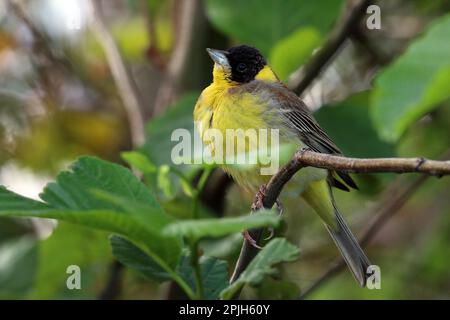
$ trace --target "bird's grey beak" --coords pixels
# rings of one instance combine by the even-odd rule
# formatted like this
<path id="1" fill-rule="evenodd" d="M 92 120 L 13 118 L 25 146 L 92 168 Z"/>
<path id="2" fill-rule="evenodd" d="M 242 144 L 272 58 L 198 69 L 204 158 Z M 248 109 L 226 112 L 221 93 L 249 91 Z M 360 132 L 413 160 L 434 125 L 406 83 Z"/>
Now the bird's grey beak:
<path id="1" fill-rule="evenodd" d="M 226 51 L 214 49 L 207 48 L 206 50 L 210 56 L 213 61 L 217 64 L 223 67 L 227 67 L 226 68 L 230 67 L 228 59 L 226 55 L 229 53 Z"/>

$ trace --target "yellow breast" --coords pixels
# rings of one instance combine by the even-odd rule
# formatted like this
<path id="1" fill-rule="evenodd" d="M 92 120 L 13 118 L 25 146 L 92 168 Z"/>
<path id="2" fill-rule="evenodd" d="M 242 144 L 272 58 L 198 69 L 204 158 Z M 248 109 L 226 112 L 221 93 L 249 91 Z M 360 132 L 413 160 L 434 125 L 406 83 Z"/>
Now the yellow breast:
<path id="1" fill-rule="evenodd" d="M 203 91 L 196 105 L 194 112 L 194 118 L 199 132 L 204 142 L 210 149 L 213 156 L 217 155 L 216 151 L 220 148 L 220 157 L 225 162 L 234 159 L 243 154 L 250 154 L 254 156 L 257 152 L 258 146 L 249 142 L 249 136 L 245 134 L 242 143 L 238 142 L 240 138 L 234 133 L 238 130 L 245 133 L 250 132 L 249 129 L 256 134 L 256 140 L 259 141 L 259 129 L 268 129 L 268 125 L 265 120 L 265 116 L 267 112 L 264 105 L 253 94 L 234 90 L 229 86 L 227 87 L 213 83 Z M 237 170 L 235 166 L 225 164 L 221 166 L 227 172 L 241 185 L 248 189 L 252 189 L 261 184 L 261 178 L 258 172 L 258 166 L 256 165 L 253 170 Z M 220 132 L 223 139 L 222 141 L 213 141 L 207 133 L 209 129 L 214 129 Z M 233 136 L 232 138 L 231 149 L 229 136 L 230 132 Z"/>

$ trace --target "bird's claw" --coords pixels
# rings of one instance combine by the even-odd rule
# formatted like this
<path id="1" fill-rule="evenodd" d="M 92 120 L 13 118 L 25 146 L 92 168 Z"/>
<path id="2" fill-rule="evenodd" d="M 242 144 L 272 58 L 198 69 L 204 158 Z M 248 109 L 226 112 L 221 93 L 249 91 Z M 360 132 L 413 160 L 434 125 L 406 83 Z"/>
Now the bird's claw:
<path id="1" fill-rule="evenodd" d="M 258 249 L 262 249 L 262 247 L 258 245 L 256 240 L 251 236 L 248 230 L 245 230 L 243 233 L 243 235 L 244 239 L 248 242 L 254 247 Z"/>
<path id="2" fill-rule="evenodd" d="M 273 238 L 274 236 L 274 229 L 273 227 L 269 227 L 268 229 L 270 234 L 265 238 L 263 239 L 266 241 L 267 241 Z"/>
<path id="3" fill-rule="evenodd" d="M 275 203 L 276 204 L 279 215 L 280 216 L 282 216 L 284 212 L 284 207 L 280 200 L 279 201 L 278 197 Z"/>
<path id="4" fill-rule="evenodd" d="M 278 198 L 275 203 L 280 217 L 281 215 L 282 217 L 284 210 L 284 208 L 280 200 Z M 265 241 L 272 239 L 274 236 L 274 229 L 273 227 L 269 227 L 268 229 L 270 233 L 264 240 L 267 240 Z"/>

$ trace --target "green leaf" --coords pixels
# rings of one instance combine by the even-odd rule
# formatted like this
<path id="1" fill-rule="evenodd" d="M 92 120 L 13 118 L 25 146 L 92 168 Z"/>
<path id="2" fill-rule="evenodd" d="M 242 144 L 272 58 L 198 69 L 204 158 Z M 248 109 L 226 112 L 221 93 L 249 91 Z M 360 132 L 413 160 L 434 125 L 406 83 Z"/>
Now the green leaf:
<path id="1" fill-rule="evenodd" d="M 210 300 L 218 299 L 220 293 L 228 284 L 228 267 L 227 262 L 213 257 L 202 256 L 199 261 L 204 293 L 204 298 Z M 184 281 L 191 287 L 194 292 L 196 291 L 196 287 L 195 274 L 190 262 L 190 255 L 188 253 L 182 257 L 179 267 L 177 268 L 177 272 Z"/>
<path id="2" fill-rule="evenodd" d="M 279 216 L 271 211 L 265 211 L 245 216 L 216 219 L 207 219 L 187 220 L 177 221 L 170 224 L 162 231 L 168 235 L 178 235 L 186 237 L 193 240 L 197 240 L 201 238 L 210 237 L 215 238 L 249 229 L 270 226 L 278 226 L 281 220 Z"/>
<path id="3" fill-rule="evenodd" d="M 450 51 L 450 15 L 447 15 L 433 22 L 422 37 L 416 40 L 398 60 L 385 69 L 375 81 L 375 90 L 372 97 L 371 115 L 379 134 L 384 140 L 393 142 L 399 139 L 409 126 L 450 97 Z"/>
<path id="4" fill-rule="evenodd" d="M 30 237 L 24 237 L 7 241 L 0 245 L 0 297 L 8 299 L 22 297 L 26 292 L 30 290 L 36 273 L 37 259 L 37 252 L 36 241 Z"/>
<path id="5" fill-rule="evenodd" d="M 162 235 L 162 229 L 173 220 L 166 215 L 146 187 L 128 170 L 124 167 L 94 158 L 82 157 L 72 167 L 72 171 L 60 173 L 56 183 L 49 183 L 41 197 L 48 203 L 37 202 L 20 196 L 0 187 L 0 216 L 28 216 L 58 219 L 116 233 L 144 244 L 151 256 L 164 268 L 176 268 L 181 252 L 181 242 L 179 238 Z"/>
<path id="6" fill-rule="evenodd" d="M 287 239 L 275 238 L 264 247 L 252 261 L 236 281 L 220 293 L 222 299 L 229 299 L 245 284 L 256 285 L 262 281 L 264 276 L 273 274 L 277 271 L 273 266 L 282 262 L 288 262 L 296 260 L 299 255 L 299 249 L 295 246 L 287 242 Z"/>
<path id="7" fill-rule="evenodd" d="M 222 238 L 210 239 L 201 242 L 200 245 L 201 250 L 203 251 L 205 255 L 212 256 L 218 258 L 226 259 L 228 257 L 233 256 L 238 254 L 241 248 L 242 244 L 242 235 L 238 233 L 233 234 L 229 235 Z"/>
<path id="8" fill-rule="evenodd" d="M 7 190 L 4 186 L 0 186 L 0 215 L 9 216 L 15 216 L 13 215 L 22 216 L 26 216 L 26 213 L 30 213 L 34 212 L 38 213 L 42 212 L 43 213 L 47 211 L 53 209 L 47 204 L 24 197 Z M 25 213 L 20 215 L 20 212 Z"/>
<path id="9" fill-rule="evenodd" d="M 123 152 L 121 153 L 121 157 L 130 165 L 134 167 L 140 171 L 145 174 L 151 173 L 155 173 L 157 171 L 157 167 L 149 160 L 150 159 L 140 152 L 136 151 L 132 151 L 128 152 Z"/>
<path id="10" fill-rule="evenodd" d="M 117 209 L 117 206 L 113 205 L 107 201 L 103 201 L 90 192 L 94 189 L 102 190 L 108 193 L 129 199 L 133 203 L 141 203 L 153 207 L 159 207 L 157 201 L 144 184 L 143 184 L 133 175 L 131 171 L 122 166 L 93 157 L 87 157 L 85 156 L 78 159 L 71 167 L 71 171 L 66 171 L 59 174 L 55 183 L 48 184 L 41 195 L 41 199 L 56 208 L 72 209 L 76 210 L 93 209 Z"/>
<path id="11" fill-rule="evenodd" d="M 319 32 L 315 28 L 306 27 L 300 28 L 291 34 L 276 43 L 271 52 L 269 59 L 271 66 L 281 80 L 286 81 L 291 73 L 298 69 L 301 66 L 311 57 L 313 50 L 319 46 L 322 38 Z"/>
<path id="12" fill-rule="evenodd" d="M 33 200 L 25 198 L 13 193 L 0 186 L 0 216 L 21 216 L 26 217 L 49 218 L 61 220 L 123 235 L 140 242 L 144 243 L 155 256 L 160 260 L 170 266 L 174 267 L 178 260 L 181 249 L 181 243 L 161 234 L 155 234 L 153 228 L 148 228 L 148 226 L 129 214 L 112 210 L 104 210 L 100 209 L 90 210 L 79 210 L 57 209 L 36 201 L 30 204 Z"/>
<path id="13" fill-rule="evenodd" d="M 114 231 L 122 230 L 131 232 L 136 225 L 131 223 L 126 226 L 119 227 L 115 227 L 116 224 L 121 224 L 122 221 L 126 221 L 126 219 L 121 219 L 120 217 L 126 218 L 125 216 L 117 212 L 105 210 L 89 210 L 81 211 L 62 209 L 56 209 L 44 203 L 23 197 L 8 190 L 2 186 L 0 186 L 0 216 L 34 217 L 41 218 L 48 218 L 64 220 L 71 222 L 77 223 L 108 230 L 110 229 L 114 229 Z M 85 219 L 87 215 L 89 219 Z"/>
<path id="14" fill-rule="evenodd" d="M 111 203 L 116 206 L 150 230 L 154 233 L 159 234 L 161 229 L 176 219 L 168 215 L 159 207 L 152 207 L 138 203 L 130 202 L 131 199 L 111 194 L 102 190 L 94 189 L 90 191 L 98 198 Z"/>
<path id="15" fill-rule="evenodd" d="M 148 255 L 141 249 L 130 241 L 126 240 L 125 238 L 113 235 L 110 239 L 110 242 L 112 249 L 113 256 L 120 262 L 130 269 L 135 270 L 139 272 L 146 277 L 155 281 L 161 282 L 166 281 L 171 279 L 171 275 L 159 265 Z"/>
<path id="16" fill-rule="evenodd" d="M 301 0 L 286 0 L 282 1 L 266 0 L 208 0 L 206 3 L 207 14 L 210 20 L 215 27 L 233 39 L 246 44 L 254 46 L 261 50 L 263 54 L 268 55 L 272 47 L 280 40 L 300 27 L 315 27 L 322 35 L 328 31 L 340 10 L 342 1 L 332 0 L 315 1 Z"/>

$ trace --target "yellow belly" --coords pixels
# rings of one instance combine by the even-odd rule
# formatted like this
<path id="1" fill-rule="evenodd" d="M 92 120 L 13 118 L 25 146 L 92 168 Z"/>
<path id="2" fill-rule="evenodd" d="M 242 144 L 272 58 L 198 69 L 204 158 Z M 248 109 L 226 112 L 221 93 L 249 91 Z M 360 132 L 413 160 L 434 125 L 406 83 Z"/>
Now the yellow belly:
<path id="1" fill-rule="evenodd" d="M 250 93 L 234 94 L 227 89 L 221 89 L 213 84 L 203 91 L 195 108 L 194 117 L 200 134 L 203 140 L 209 147 L 213 156 L 220 147 L 223 153 L 224 163 L 231 158 L 235 159 L 244 152 L 250 155 L 256 155 L 260 145 L 248 143 L 246 134 L 240 138 L 234 136 L 233 147 L 229 147 L 230 140 L 226 138 L 228 129 L 245 131 L 250 130 L 256 134 L 256 139 L 259 143 L 263 139 L 261 130 L 266 130 L 267 140 L 267 150 L 273 147 L 279 152 L 283 148 L 285 153 L 276 155 L 280 161 L 279 166 L 284 165 L 292 156 L 296 149 L 291 149 L 286 155 L 286 148 L 281 147 L 288 143 L 293 143 L 299 148 L 303 147 L 303 144 L 281 118 L 277 111 L 270 108 L 258 97 Z M 243 166 L 232 165 L 228 163 L 223 164 L 222 168 L 240 185 L 250 192 L 256 192 L 261 185 L 267 183 L 272 175 L 262 174 L 261 169 L 264 165 L 258 161 L 253 165 L 248 164 Z M 302 192 L 310 180 L 320 180 L 326 178 L 326 170 L 311 168 L 306 168 L 301 170 L 294 180 L 286 190 L 298 194 Z M 208 136 L 208 129 L 217 129 L 225 139 L 221 141 L 211 141 Z M 270 139 L 271 134 L 270 130 L 278 130 L 280 149 L 276 148 L 273 144 L 276 140 Z M 240 139 L 244 139 L 243 143 L 240 143 L 241 148 L 237 148 Z"/>

